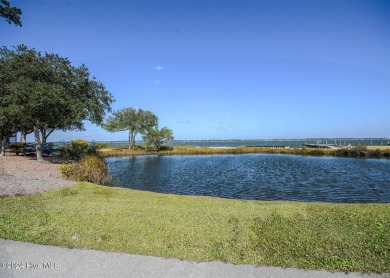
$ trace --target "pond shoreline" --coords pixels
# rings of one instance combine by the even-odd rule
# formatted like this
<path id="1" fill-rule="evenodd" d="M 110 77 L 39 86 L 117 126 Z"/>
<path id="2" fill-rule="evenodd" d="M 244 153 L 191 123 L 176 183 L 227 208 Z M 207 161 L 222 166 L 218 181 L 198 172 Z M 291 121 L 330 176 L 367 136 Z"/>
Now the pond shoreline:
<path id="1" fill-rule="evenodd" d="M 385 146 L 355 147 L 345 147 L 337 149 L 302 148 L 283 148 L 261 147 L 210 147 L 188 146 L 176 146 L 168 149 L 159 151 L 143 149 L 141 148 L 133 150 L 125 149 L 120 147 L 106 148 L 100 150 L 99 154 L 104 157 L 130 156 L 145 155 L 209 155 L 232 154 L 253 154 L 257 153 L 268 154 L 287 154 L 292 155 L 315 156 L 351 157 L 354 158 L 379 158 L 390 159 L 390 147 Z"/>

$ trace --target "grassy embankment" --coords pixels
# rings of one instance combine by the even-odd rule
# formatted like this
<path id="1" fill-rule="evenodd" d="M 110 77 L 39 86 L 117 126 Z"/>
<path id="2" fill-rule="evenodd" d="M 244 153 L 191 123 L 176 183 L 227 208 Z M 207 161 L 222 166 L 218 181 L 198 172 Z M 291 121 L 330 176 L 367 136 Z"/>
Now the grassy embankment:
<path id="1" fill-rule="evenodd" d="M 0 237 L 14 240 L 56 245 L 74 248 L 86 248 L 176 258 L 199 261 L 217 260 L 240 264 L 268 265 L 309 269 L 321 269 L 335 271 L 390 272 L 390 204 L 336 204 L 231 200 L 206 197 L 199 197 L 168 195 L 100 186 L 88 183 L 81 183 L 74 186 L 55 190 L 38 195 L 0 199 Z"/>
<path id="2" fill-rule="evenodd" d="M 390 158 L 390 147 L 385 146 L 371 147 L 354 147 L 350 148 L 346 147 L 334 150 L 330 149 L 293 148 L 274 148 L 252 147 L 221 148 L 200 147 L 191 146 L 177 146 L 167 150 L 155 151 L 139 148 L 135 150 L 130 150 L 125 147 L 113 147 L 101 149 L 99 154 L 105 157 L 112 156 L 150 155 L 202 155 L 225 154 L 243 154 L 256 153 L 279 154 L 309 155 L 318 156 L 356 157 L 379 158 Z"/>

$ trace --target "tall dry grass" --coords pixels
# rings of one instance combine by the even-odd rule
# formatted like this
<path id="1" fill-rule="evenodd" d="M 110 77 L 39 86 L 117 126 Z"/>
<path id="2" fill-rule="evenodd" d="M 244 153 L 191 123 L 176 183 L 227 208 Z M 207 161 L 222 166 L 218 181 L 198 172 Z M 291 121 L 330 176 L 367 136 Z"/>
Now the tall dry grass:
<path id="1" fill-rule="evenodd" d="M 144 149 L 131 150 L 118 148 L 112 149 L 104 149 L 99 152 L 101 156 L 105 157 L 114 156 L 124 156 L 147 155 L 201 155 L 234 154 L 248 154 L 253 153 L 276 154 L 308 155 L 313 156 L 326 156 L 349 157 L 381 158 L 390 158 L 390 148 L 381 148 L 375 149 L 362 146 L 358 146 L 350 148 L 347 147 L 338 149 L 326 149 L 304 148 L 280 148 L 246 147 L 218 148 L 190 146 L 176 146 L 168 150 L 163 150 L 159 151 Z"/>

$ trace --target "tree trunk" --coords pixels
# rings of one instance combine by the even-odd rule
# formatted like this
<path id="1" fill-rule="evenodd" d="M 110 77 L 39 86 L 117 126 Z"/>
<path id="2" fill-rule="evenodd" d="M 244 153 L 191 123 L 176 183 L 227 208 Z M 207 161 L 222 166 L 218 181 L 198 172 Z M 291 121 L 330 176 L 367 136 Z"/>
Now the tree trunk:
<path id="1" fill-rule="evenodd" d="M 46 128 L 42 128 L 40 129 L 42 138 L 42 144 L 46 144 L 47 143 L 47 139 L 49 136 L 55 129 Z"/>
<path id="2" fill-rule="evenodd" d="M 46 128 L 42 128 L 40 129 L 42 138 L 42 144 L 46 144 L 47 136 L 47 130 Z"/>
<path id="3" fill-rule="evenodd" d="M 39 134 L 39 130 L 35 125 L 34 128 L 34 133 L 35 141 L 36 153 L 36 157 L 38 161 L 43 161 L 42 156 L 42 151 L 40 138 Z"/>
<path id="4" fill-rule="evenodd" d="M 21 131 L 20 143 L 24 144 L 25 142 L 26 144 L 26 139 L 27 133 L 25 131 Z"/>
<path id="5" fill-rule="evenodd" d="M 136 132 L 132 130 L 130 131 L 129 132 L 129 149 L 133 149 L 134 151 L 135 147 L 135 140 Z"/>
<path id="6" fill-rule="evenodd" d="M 136 134 L 137 133 L 133 132 L 132 139 L 132 147 L 133 151 L 135 148 L 135 138 Z"/>
<path id="7" fill-rule="evenodd" d="M 26 141 L 26 136 L 34 131 L 33 129 L 26 129 L 21 131 L 20 143 L 26 143 L 27 139 Z"/>
<path id="8" fill-rule="evenodd" d="M 49 131 L 46 130 L 45 139 L 45 143 L 47 143 L 47 139 L 49 136 L 50 134 L 51 136 L 52 132 L 56 129 L 52 128 L 54 129 L 49 129 Z"/>
<path id="9" fill-rule="evenodd" d="M 5 147 L 6 143 L 6 136 L 0 136 L 1 140 L 1 145 L 0 156 L 5 156 L 5 149 L 6 145 Z"/>

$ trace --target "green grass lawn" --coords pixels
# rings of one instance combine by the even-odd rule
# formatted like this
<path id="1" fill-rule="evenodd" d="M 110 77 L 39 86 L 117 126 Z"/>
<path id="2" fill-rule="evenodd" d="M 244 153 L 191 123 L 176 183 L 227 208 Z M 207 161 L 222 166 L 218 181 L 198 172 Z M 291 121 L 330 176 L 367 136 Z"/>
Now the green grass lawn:
<path id="1" fill-rule="evenodd" d="M 38 195 L 0 199 L 0 238 L 77 248 L 86 248 L 184 259 L 198 261 L 216 260 L 240 264 L 268 265 L 309 269 L 320 269 L 333 271 L 390 272 L 390 204 L 362 204 L 354 205 L 314 203 L 231 200 L 215 198 L 168 195 L 100 186 L 89 183 L 80 183 L 73 186 L 55 190 Z"/>

